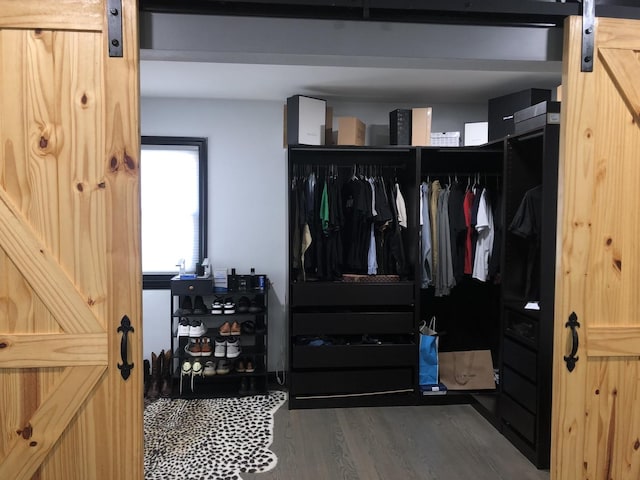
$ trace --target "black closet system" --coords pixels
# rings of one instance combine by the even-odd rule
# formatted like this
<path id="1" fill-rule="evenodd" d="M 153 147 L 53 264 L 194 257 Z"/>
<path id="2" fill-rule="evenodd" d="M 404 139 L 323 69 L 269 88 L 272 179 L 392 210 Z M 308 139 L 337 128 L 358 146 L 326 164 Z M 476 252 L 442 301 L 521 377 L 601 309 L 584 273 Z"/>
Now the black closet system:
<path id="1" fill-rule="evenodd" d="M 549 464 L 556 209 L 559 125 L 549 124 L 477 147 L 324 147 L 290 146 L 288 152 L 289 191 L 289 371 L 289 408 L 448 403 L 470 403 L 540 468 Z M 421 396 L 418 386 L 418 324 L 436 316 L 440 351 L 490 350 L 498 383 L 493 391 L 450 391 L 445 395 Z M 438 186 L 449 194 L 447 235 L 429 237 L 450 250 L 450 278 L 436 285 L 439 265 L 426 268 L 423 257 L 424 212 L 421 208 L 421 196 Z M 494 236 L 483 276 L 474 274 L 476 249 L 469 252 L 467 241 L 479 235 L 464 209 L 468 191 L 484 197 L 491 215 Z M 373 191 L 366 178 L 376 178 L 393 208 L 396 184 L 406 204 L 406 226 L 399 226 L 398 212 L 390 208 L 392 218 L 381 232 L 371 209 Z M 368 249 L 373 225 L 375 247 L 398 241 L 396 248 L 375 252 L 381 270 L 370 276 Z M 315 178 L 316 186 L 313 195 L 307 195 L 309 178 Z M 308 209 L 307 201 L 313 201 L 314 209 Z M 326 187 L 326 203 L 321 198 Z"/>

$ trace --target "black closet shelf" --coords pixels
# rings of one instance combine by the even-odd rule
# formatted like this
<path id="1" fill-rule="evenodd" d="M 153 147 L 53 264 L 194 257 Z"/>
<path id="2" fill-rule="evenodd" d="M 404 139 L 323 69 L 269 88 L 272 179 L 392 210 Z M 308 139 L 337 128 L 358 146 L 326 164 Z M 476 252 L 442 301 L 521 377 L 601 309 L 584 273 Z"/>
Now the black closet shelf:
<path id="1" fill-rule="evenodd" d="M 320 282 L 301 282 L 293 283 L 291 287 L 291 307 L 314 306 L 348 306 L 352 307 L 382 305 L 413 305 L 415 301 L 415 283 L 411 281 L 405 282 L 377 283 Z"/>
<path id="2" fill-rule="evenodd" d="M 403 145 L 395 146 L 395 145 L 371 147 L 365 146 L 337 146 L 333 147 L 329 146 L 321 146 L 290 145 L 288 149 L 293 152 L 303 152 L 307 151 L 316 152 L 333 152 L 346 153 L 350 152 L 359 153 L 368 153 L 377 152 L 383 153 L 404 152 L 408 153 L 416 150 L 416 147 Z"/>
<path id="3" fill-rule="evenodd" d="M 386 344 L 352 345 L 325 345 L 321 346 L 293 345 L 292 360 L 293 369 L 312 368 L 328 368 L 381 367 L 414 366 L 416 359 L 416 348 L 414 344 Z"/>
<path id="4" fill-rule="evenodd" d="M 399 390 L 409 390 L 414 391 L 414 381 L 415 369 L 410 367 L 387 368 L 381 367 L 367 369 L 363 368 L 357 369 L 314 371 L 292 371 L 290 395 L 295 399 L 298 395 L 321 395 L 325 396 L 351 394 L 363 394 Z"/>

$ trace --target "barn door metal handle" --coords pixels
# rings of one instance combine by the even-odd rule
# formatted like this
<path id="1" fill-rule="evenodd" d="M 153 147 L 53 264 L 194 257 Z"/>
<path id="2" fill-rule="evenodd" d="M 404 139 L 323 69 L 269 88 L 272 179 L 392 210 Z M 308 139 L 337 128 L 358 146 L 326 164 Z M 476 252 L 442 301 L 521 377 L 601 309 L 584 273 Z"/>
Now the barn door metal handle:
<path id="1" fill-rule="evenodd" d="M 129 318 L 125 315 L 121 321 L 121 325 L 117 328 L 117 332 L 122 332 L 121 345 L 121 354 L 122 364 L 117 364 L 118 369 L 121 371 L 121 375 L 124 380 L 128 379 L 131 371 L 134 367 L 133 363 L 129 364 L 127 360 L 128 354 L 128 332 L 134 332 L 134 328 L 131 326 L 131 322 Z"/>
<path id="2" fill-rule="evenodd" d="M 571 328 L 572 342 L 572 346 L 571 351 L 569 355 L 564 357 L 568 371 L 571 372 L 574 370 L 576 363 L 580 358 L 576 356 L 579 346 L 579 340 L 577 328 L 581 327 L 580 326 L 577 316 L 573 311 L 569 317 L 568 321 L 565 323 L 565 327 Z"/>

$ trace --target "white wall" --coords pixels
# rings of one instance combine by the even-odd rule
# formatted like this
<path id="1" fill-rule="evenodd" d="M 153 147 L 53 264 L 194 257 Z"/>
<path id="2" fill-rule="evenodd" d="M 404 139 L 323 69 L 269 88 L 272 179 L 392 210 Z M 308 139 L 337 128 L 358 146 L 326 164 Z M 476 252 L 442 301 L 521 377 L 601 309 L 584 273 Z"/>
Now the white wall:
<path id="1" fill-rule="evenodd" d="M 287 173 L 286 150 L 282 147 L 283 102 L 217 100 L 141 98 L 141 127 L 143 135 L 208 137 L 209 151 L 209 257 L 215 267 L 235 267 L 239 273 L 248 273 L 251 267 L 270 276 L 272 287 L 269 302 L 269 370 L 282 369 L 286 358 L 287 332 L 286 313 L 287 297 Z M 144 349 L 145 358 L 170 346 L 170 291 L 144 291 L 143 297 Z M 464 122 L 486 120 L 486 105 L 440 105 L 434 104 L 433 130 L 463 130 Z M 331 104 L 336 115 L 357 116 L 370 126 L 375 125 L 388 134 L 388 111 L 407 106 L 387 103 L 365 104 L 343 102 Z"/>

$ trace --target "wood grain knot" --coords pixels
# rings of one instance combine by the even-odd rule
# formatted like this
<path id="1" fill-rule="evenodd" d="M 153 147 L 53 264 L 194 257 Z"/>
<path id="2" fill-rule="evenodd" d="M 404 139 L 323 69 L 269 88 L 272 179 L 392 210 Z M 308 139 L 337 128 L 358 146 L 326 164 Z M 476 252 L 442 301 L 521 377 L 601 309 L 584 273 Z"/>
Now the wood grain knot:
<path id="1" fill-rule="evenodd" d="M 608 238 L 606 241 L 606 245 L 609 246 L 612 244 L 612 238 Z"/>
<path id="2" fill-rule="evenodd" d="M 91 298 L 88 298 L 87 302 L 89 306 L 91 306 L 95 305 L 95 300 Z"/>
<path id="3" fill-rule="evenodd" d="M 614 262 L 614 266 L 617 270 L 621 272 L 621 260 L 617 259 L 614 259 L 613 264 Z"/>
<path id="4" fill-rule="evenodd" d="M 19 432 L 23 439 L 27 440 L 31 438 L 33 433 L 32 426 L 28 424 L 20 431 Z"/>
<path id="5" fill-rule="evenodd" d="M 98 187 L 103 189 L 106 188 L 106 183 L 104 182 L 100 182 L 98 185 Z"/>
<path id="6" fill-rule="evenodd" d="M 78 183 L 76 187 L 79 192 L 83 192 L 83 187 L 82 183 Z"/>
<path id="7" fill-rule="evenodd" d="M 44 149 L 47 147 L 48 143 L 48 139 L 41 135 L 39 143 L 39 147 L 42 149 Z"/>
<path id="8" fill-rule="evenodd" d="M 30 447 L 34 447 L 37 446 L 37 442 L 35 441 L 31 441 L 29 444 Z"/>
<path id="9" fill-rule="evenodd" d="M 42 33 L 42 29 L 35 29 L 34 32 L 36 36 L 40 36 Z"/>
<path id="10" fill-rule="evenodd" d="M 128 169 L 133 170 L 136 168 L 135 165 L 135 163 L 132 157 L 130 156 L 125 152 L 124 157 L 124 162 Z"/>
<path id="11" fill-rule="evenodd" d="M 118 167 L 118 161 L 116 157 L 114 156 L 112 156 L 110 162 L 110 167 L 112 171 L 117 171 Z"/>
<path id="12" fill-rule="evenodd" d="M 0 349 L 7 348 L 8 346 L 9 345 L 5 342 L 1 342 L 3 343 L 0 343 Z"/>
<path id="13" fill-rule="evenodd" d="M 600 390 L 598 389 L 595 390 L 595 395 L 599 395 L 600 394 Z"/>
<path id="14" fill-rule="evenodd" d="M 634 450 L 638 450 L 640 447 L 640 439 L 636 439 L 635 443 L 634 444 Z"/>
<path id="15" fill-rule="evenodd" d="M 88 98 L 86 94 L 83 94 L 81 98 L 81 103 L 84 105 L 86 105 L 88 101 Z"/>
<path id="16" fill-rule="evenodd" d="M 612 395 L 615 396 L 617 396 L 617 389 L 613 389 L 612 391 Z"/>
<path id="17" fill-rule="evenodd" d="M 592 131 L 591 129 L 587 129 L 585 132 L 585 137 L 588 139 L 590 139 L 592 135 Z"/>

